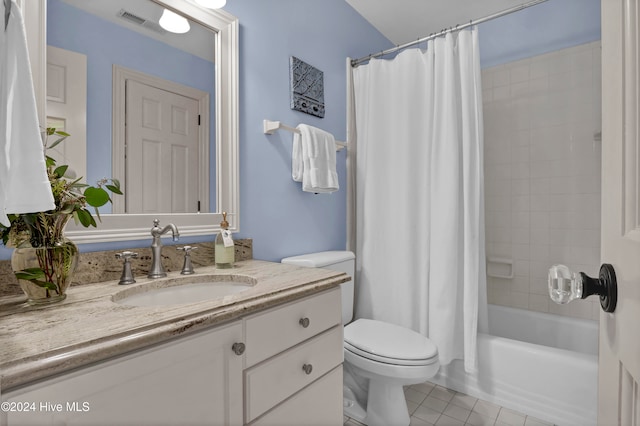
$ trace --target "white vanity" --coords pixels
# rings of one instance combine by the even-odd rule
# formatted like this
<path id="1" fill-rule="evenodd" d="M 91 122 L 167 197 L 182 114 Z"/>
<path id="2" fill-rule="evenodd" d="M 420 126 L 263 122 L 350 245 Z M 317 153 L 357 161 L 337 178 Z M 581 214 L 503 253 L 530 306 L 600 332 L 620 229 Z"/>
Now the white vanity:
<path id="1" fill-rule="evenodd" d="M 77 287 L 63 303 L 43 309 L 13 307 L 15 312 L 0 315 L 0 384 L 2 391 L 2 425 L 217 425 L 263 425 L 342 424 L 342 339 L 340 283 L 349 280 L 348 276 L 332 271 L 311 269 L 258 261 L 241 262 L 233 272 L 256 278 L 257 284 L 247 291 L 203 302 L 159 307 L 134 307 L 115 303 L 123 288 L 114 282 Z M 62 315 L 48 331 L 41 326 Z M 150 284 L 141 281 L 129 290 Z M 92 331 L 87 329 L 94 324 L 103 324 Z M 162 285 L 163 280 L 154 280 L 153 286 Z M 218 273 L 214 268 L 206 268 L 208 273 Z"/>

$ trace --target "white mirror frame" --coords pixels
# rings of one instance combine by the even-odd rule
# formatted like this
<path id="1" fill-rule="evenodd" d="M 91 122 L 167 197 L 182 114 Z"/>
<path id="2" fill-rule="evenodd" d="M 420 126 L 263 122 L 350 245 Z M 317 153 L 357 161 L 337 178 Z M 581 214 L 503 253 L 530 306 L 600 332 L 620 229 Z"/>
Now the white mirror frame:
<path id="1" fill-rule="evenodd" d="M 212 235 L 220 230 L 219 224 L 222 220 L 222 211 L 228 212 L 229 230 L 239 232 L 239 166 L 238 47 L 238 19 L 225 11 L 204 9 L 188 0 L 151 0 L 162 6 L 184 15 L 217 33 L 215 58 L 216 64 L 216 112 L 216 204 L 218 213 L 146 214 L 116 214 L 102 215 L 97 228 L 86 228 L 70 223 L 67 227 L 65 235 L 77 243 L 91 243 L 136 240 L 149 238 L 154 219 L 160 219 L 160 225 L 174 223 L 179 229 L 181 236 L 193 236 Z M 22 7 L 25 21 L 40 122 L 46 123 L 46 0 L 19 0 L 18 4 Z"/>

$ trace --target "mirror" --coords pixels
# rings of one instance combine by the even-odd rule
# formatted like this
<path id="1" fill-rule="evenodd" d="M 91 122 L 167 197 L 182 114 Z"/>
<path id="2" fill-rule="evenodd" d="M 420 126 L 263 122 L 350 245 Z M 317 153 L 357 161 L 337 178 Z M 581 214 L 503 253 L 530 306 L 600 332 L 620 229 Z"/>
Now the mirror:
<path id="1" fill-rule="evenodd" d="M 237 38 L 238 24 L 236 18 L 223 11 L 204 9 L 186 0 L 125 0 L 121 9 L 133 9 L 134 18 L 145 12 L 147 5 L 153 5 L 159 12 L 167 8 L 188 18 L 193 29 L 203 27 L 199 33 L 209 34 L 208 39 L 200 42 L 200 49 L 191 49 L 190 56 L 204 63 L 207 50 L 215 64 L 215 80 L 209 69 L 211 91 L 204 87 L 204 98 L 199 101 L 200 115 L 205 114 L 203 122 L 209 121 L 209 126 L 200 126 L 197 131 L 199 140 L 196 158 L 200 170 L 192 180 L 182 179 L 191 187 L 197 187 L 195 200 L 200 202 L 200 209 L 191 201 L 188 208 L 163 208 L 160 213 L 145 213 L 145 209 L 128 209 L 122 197 L 114 197 L 114 212 L 134 211 L 134 213 L 101 214 L 102 221 L 97 228 L 83 228 L 69 224 L 66 234 L 78 243 L 114 241 L 148 238 L 153 219 L 158 218 L 163 223 L 172 222 L 178 226 L 182 235 L 210 235 L 218 230 L 222 210 L 230 213 L 230 228 L 235 231 L 239 230 L 238 159 L 237 155 L 238 135 Z M 165 59 L 164 66 L 156 66 L 142 71 L 117 64 L 107 64 L 114 85 L 106 88 L 112 96 L 112 123 L 108 113 L 101 117 L 87 117 L 87 180 L 91 182 L 105 176 L 111 176 L 122 179 L 126 166 L 114 156 L 113 164 L 105 167 L 111 152 L 123 156 L 125 134 L 122 80 L 152 75 L 150 79 L 166 77 L 170 67 L 194 72 L 195 67 L 191 61 Z M 92 96 L 104 96 L 104 87 L 95 88 L 89 79 L 87 97 L 94 103 Z M 159 57 L 150 50 L 137 53 L 143 63 L 152 63 Z M 142 195 L 161 192 L 172 183 L 170 179 L 158 188 L 150 192 L 146 183 Z M 193 77 L 172 83 L 176 86 L 195 86 Z M 162 176 L 165 166 L 154 169 L 155 176 Z M 67 5 L 76 0 L 50 0 Z M 99 58 L 107 63 L 106 53 Z M 97 3 L 111 3 L 112 0 L 102 0 Z M 47 25 L 57 25 L 52 21 Z"/>
<path id="2" fill-rule="evenodd" d="M 215 212 L 215 133 L 211 128 L 215 129 L 215 32 L 193 21 L 173 14 L 186 28 L 186 32 L 176 33 L 162 27 L 159 22 L 171 12 L 150 0 L 115 0 L 103 1 L 67 0 L 47 0 L 47 127 L 54 127 L 72 134 L 64 143 L 57 146 L 49 154 L 57 158 L 59 164 L 68 164 L 90 184 L 109 176 L 119 180 L 125 195 L 113 197 L 113 207 L 108 203 L 100 213 L 182 213 Z M 209 204 L 210 186 L 213 193 Z"/>

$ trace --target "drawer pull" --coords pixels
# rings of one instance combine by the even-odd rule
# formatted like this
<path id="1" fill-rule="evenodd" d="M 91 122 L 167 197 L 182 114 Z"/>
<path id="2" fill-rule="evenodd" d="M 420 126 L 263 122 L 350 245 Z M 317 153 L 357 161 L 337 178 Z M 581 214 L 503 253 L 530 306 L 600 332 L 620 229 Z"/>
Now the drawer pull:
<path id="1" fill-rule="evenodd" d="M 237 355 L 241 355 L 244 353 L 245 349 L 246 348 L 244 343 L 234 343 L 232 346 L 232 348 L 233 352 Z"/>
<path id="2" fill-rule="evenodd" d="M 304 364 L 302 368 L 302 370 L 308 375 L 312 373 L 313 368 L 311 364 Z"/>
<path id="3" fill-rule="evenodd" d="M 299 320 L 299 324 L 304 328 L 307 328 L 309 326 L 310 322 L 309 318 L 305 317 L 306 318 L 302 318 Z"/>

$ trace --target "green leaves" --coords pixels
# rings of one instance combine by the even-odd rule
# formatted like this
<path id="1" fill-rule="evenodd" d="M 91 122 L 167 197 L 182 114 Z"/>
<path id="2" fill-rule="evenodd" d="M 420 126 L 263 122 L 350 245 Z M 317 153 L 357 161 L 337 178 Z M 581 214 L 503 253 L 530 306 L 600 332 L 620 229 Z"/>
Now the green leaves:
<path id="1" fill-rule="evenodd" d="M 111 179 L 112 184 L 111 185 L 107 184 L 105 185 L 111 192 L 119 195 L 123 195 L 123 193 L 120 188 L 120 184 L 119 180 L 115 179 Z"/>
<path id="2" fill-rule="evenodd" d="M 88 204 L 94 207 L 100 207 L 111 200 L 106 190 L 101 187 L 104 186 L 113 193 L 121 195 L 123 194 L 120 188 L 120 182 L 115 179 L 110 179 L 104 178 L 97 183 L 98 187 L 88 187 L 84 192 L 85 199 Z"/>
<path id="3" fill-rule="evenodd" d="M 50 144 L 52 145 L 47 146 L 48 149 L 53 148 L 53 147 L 58 145 L 61 142 L 70 136 L 72 136 L 70 134 L 63 132 L 58 131 L 56 134 L 59 135 L 63 135 L 62 137 L 57 139 Z"/>
<path id="4" fill-rule="evenodd" d="M 59 289 L 54 283 L 46 281 L 42 281 L 46 278 L 44 271 L 40 268 L 29 268 L 15 273 L 16 278 L 29 281 L 43 288 L 56 291 Z"/>
<path id="5" fill-rule="evenodd" d="M 87 209 L 83 208 L 73 212 L 74 219 L 77 223 L 81 223 L 85 227 L 94 226 L 92 227 L 97 227 L 97 224 L 91 213 Z"/>
<path id="6" fill-rule="evenodd" d="M 69 166 L 67 165 L 63 165 L 58 167 L 54 170 L 54 175 L 58 178 L 63 178 Z"/>
<path id="7" fill-rule="evenodd" d="M 15 272 L 15 276 L 19 279 L 27 280 L 31 281 L 32 280 L 40 280 L 45 278 L 44 271 L 40 268 L 28 268 L 18 272 Z"/>
<path id="8" fill-rule="evenodd" d="M 0 225 L 0 240 L 5 245 L 10 244 L 16 247 L 25 242 L 29 242 L 34 247 L 44 247 L 55 241 L 62 232 L 67 221 L 72 217 L 78 223 L 85 227 L 97 226 L 93 212 L 99 221 L 100 216 L 99 208 L 112 201 L 111 194 L 123 195 L 119 180 L 106 178 L 100 179 L 94 186 L 81 182 L 83 177 L 76 177 L 69 165 L 57 165 L 56 159 L 45 154 L 47 150 L 57 146 L 71 135 L 53 127 L 47 127 L 44 132 L 43 144 L 48 177 L 55 205 L 55 209 L 45 212 L 27 213 L 16 215 L 9 215 L 10 227 Z M 47 289 L 50 284 L 40 278 L 25 278 Z"/>
<path id="9" fill-rule="evenodd" d="M 100 187 L 88 187 L 84 192 L 85 199 L 88 204 L 94 207 L 100 207 L 104 205 L 111 200 L 110 199 L 109 195 L 105 190 Z"/>
<path id="10" fill-rule="evenodd" d="M 71 135 L 63 131 L 57 130 L 55 128 L 49 127 L 51 128 L 47 128 L 46 132 L 47 136 L 51 136 L 54 135 L 61 136 L 55 140 L 50 144 L 45 143 L 45 147 L 46 149 L 50 149 L 56 146 L 62 142 L 68 137 Z"/>
<path id="11" fill-rule="evenodd" d="M 46 167 L 49 168 L 55 166 L 56 162 L 56 160 L 49 156 L 45 156 Z"/>

